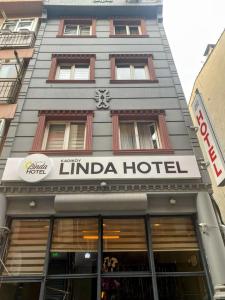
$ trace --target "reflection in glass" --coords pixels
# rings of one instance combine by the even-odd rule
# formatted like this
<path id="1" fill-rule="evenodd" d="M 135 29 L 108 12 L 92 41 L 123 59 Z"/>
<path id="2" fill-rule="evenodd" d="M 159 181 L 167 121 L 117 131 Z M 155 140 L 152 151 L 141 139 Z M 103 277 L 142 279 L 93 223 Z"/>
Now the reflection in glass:
<path id="1" fill-rule="evenodd" d="M 210 300 L 209 296 L 208 295 L 204 278 L 199 276 L 195 276 L 193 277 L 172 277 L 158 278 L 157 281 L 158 288 L 159 294 L 159 300 L 172 300 L 170 299 L 177 300 Z"/>
<path id="2" fill-rule="evenodd" d="M 95 279 L 87 279 L 89 278 L 81 279 L 68 279 L 63 278 L 65 279 L 60 279 L 48 280 L 46 286 L 45 296 L 45 300 L 96 300 L 97 294 L 97 280 Z"/>
<path id="3" fill-rule="evenodd" d="M 32 300 L 38 300 L 39 298 L 40 287 L 40 283 L 27 283 L 29 282 L 21 283 L 15 282 L 13 283 L 1 283 L 0 288 L 0 296 L 1 300 Z"/>
<path id="4" fill-rule="evenodd" d="M 128 79 L 127 80 L 131 79 L 131 74 L 130 67 L 129 65 L 125 66 L 127 65 L 123 66 L 117 66 L 116 69 L 116 79 L 119 80 L 124 80 Z"/>
<path id="5" fill-rule="evenodd" d="M 70 218 L 68 219 L 55 219 L 54 224 L 53 235 L 51 248 L 49 268 L 49 274 L 61 274 L 84 273 L 92 273 L 97 271 L 97 252 L 98 230 L 98 220 L 93 218 Z"/>
<path id="6" fill-rule="evenodd" d="M 12 222 L 11 229 L 8 242 L 5 249 L 4 256 L 4 263 L 5 267 L 2 266 L 1 270 L 3 275 L 13 276 L 16 275 L 42 274 L 46 252 L 47 238 L 48 238 L 49 220 L 37 219 L 27 220 L 13 220 Z"/>
<path id="7" fill-rule="evenodd" d="M 143 80 L 147 79 L 147 77 L 146 73 L 145 66 L 134 66 L 134 79 L 139 80 Z"/>
<path id="8" fill-rule="evenodd" d="M 153 295 L 151 278 L 103 278 L 102 281 L 102 287 L 101 300 L 149 300 L 153 299 Z"/>
<path id="9" fill-rule="evenodd" d="M 156 271 L 159 272 L 192 272 L 199 271 L 203 270 L 196 235 L 193 224 L 191 218 L 185 217 L 156 217 L 151 219 L 152 236 L 152 240 L 154 255 Z"/>
<path id="10" fill-rule="evenodd" d="M 144 271 L 148 270 L 148 261 L 146 239 L 144 220 L 142 219 L 104 219 L 103 224 L 103 272 L 130 271 Z"/>

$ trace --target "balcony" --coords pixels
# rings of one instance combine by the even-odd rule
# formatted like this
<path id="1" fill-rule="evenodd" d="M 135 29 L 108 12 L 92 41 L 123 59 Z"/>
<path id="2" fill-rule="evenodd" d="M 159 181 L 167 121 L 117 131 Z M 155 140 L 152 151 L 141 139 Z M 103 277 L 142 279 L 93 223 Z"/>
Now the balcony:
<path id="1" fill-rule="evenodd" d="M 24 30 L 19 32 L 11 32 L 8 30 L 1 30 L 0 33 L 0 49 L 4 49 L 17 48 L 29 47 L 29 48 L 33 47 L 35 40 L 35 33 L 28 30 Z"/>
<path id="2" fill-rule="evenodd" d="M 21 80 L 19 78 L 15 79 L 1 78 L 0 85 L 0 104 L 5 103 L 7 103 L 12 104 L 16 102 L 17 96 L 19 92 L 21 84 Z"/>

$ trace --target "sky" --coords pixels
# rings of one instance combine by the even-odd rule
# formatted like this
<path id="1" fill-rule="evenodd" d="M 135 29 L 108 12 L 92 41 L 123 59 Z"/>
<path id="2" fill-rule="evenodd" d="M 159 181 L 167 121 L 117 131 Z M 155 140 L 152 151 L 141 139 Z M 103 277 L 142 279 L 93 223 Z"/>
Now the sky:
<path id="1" fill-rule="evenodd" d="M 225 28 L 225 0 L 163 0 L 163 21 L 165 29 L 181 82 L 187 101 L 189 101 L 190 96 L 195 79 L 200 70 L 203 65 L 205 59 L 203 55 L 208 44 L 215 44 Z"/>

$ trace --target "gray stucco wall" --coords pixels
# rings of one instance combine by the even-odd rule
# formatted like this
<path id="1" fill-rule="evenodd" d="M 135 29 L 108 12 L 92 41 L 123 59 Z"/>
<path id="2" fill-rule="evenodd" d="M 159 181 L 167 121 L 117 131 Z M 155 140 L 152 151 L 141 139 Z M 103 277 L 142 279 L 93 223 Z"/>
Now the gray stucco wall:
<path id="1" fill-rule="evenodd" d="M 109 20 L 97 19 L 96 38 L 62 38 L 56 38 L 59 26 L 59 19 L 49 19 L 46 24 L 42 22 L 38 35 L 35 47 L 35 53 L 29 64 L 18 100 L 17 117 L 12 121 L 3 151 L 0 163 L 0 171 L 2 172 L 7 157 L 25 157 L 31 149 L 38 120 L 38 110 L 53 109 L 84 110 L 94 110 L 93 156 L 112 156 L 112 128 L 110 110 L 104 111 L 97 110 L 94 98 L 96 88 L 109 88 L 111 98 L 110 109 L 164 109 L 166 113 L 166 120 L 172 147 L 177 155 L 193 154 L 193 147 L 195 147 L 196 137 L 186 126 L 191 124 L 186 103 L 174 63 L 165 34 L 163 25 L 152 19 L 146 20 L 147 30 L 149 37 L 145 38 L 109 38 Z M 95 76 L 96 84 L 56 84 L 46 83 L 50 67 L 52 53 L 96 53 Z M 160 83 L 122 84 L 110 84 L 110 64 L 109 55 L 117 53 L 131 54 L 136 53 L 153 53 L 156 76 Z"/>

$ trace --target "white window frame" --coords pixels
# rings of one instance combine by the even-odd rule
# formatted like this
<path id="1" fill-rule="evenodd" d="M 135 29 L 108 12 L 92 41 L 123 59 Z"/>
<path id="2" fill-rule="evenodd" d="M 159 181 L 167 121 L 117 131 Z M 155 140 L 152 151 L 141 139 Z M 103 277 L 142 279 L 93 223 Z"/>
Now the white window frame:
<path id="1" fill-rule="evenodd" d="M 2 144 L 4 137 L 5 133 L 6 121 L 5 119 L 0 119 L 0 146 Z"/>
<path id="2" fill-rule="evenodd" d="M 83 26 L 85 26 L 90 27 L 89 31 L 89 35 L 92 35 L 92 25 L 86 24 L 88 25 L 84 24 L 65 24 L 64 27 L 64 33 L 62 33 L 66 36 L 71 36 L 75 35 L 77 36 L 81 36 L 81 32 L 80 34 L 81 30 L 80 27 Z M 67 25 L 72 25 L 77 26 L 77 30 L 76 34 L 71 34 L 65 33 L 65 30 Z"/>
<path id="3" fill-rule="evenodd" d="M 120 150 L 149 150 L 147 149 L 140 148 L 140 144 L 138 130 L 138 123 L 148 123 L 148 124 L 152 123 L 154 124 L 157 136 L 156 143 L 157 141 L 157 148 L 150 148 L 153 149 L 159 149 L 161 148 L 161 144 L 159 132 L 158 126 L 156 121 L 144 121 L 140 120 L 132 121 L 134 120 L 129 120 L 123 121 L 122 119 L 119 124 L 119 144 Z M 126 124 L 129 123 L 133 124 L 134 127 L 135 137 L 136 148 L 132 149 L 122 149 L 121 144 L 121 135 L 120 124 L 122 123 Z M 152 136 L 148 137 L 151 138 L 151 137 Z"/>
<path id="4" fill-rule="evenodd" d="M 57 151 L 70 150 L 69 148 L 68 150 L 69 141 L 70 129 L 70 125 L 74 123 L 76 124 L 80 123 L 85 125 L 84 138 L 84 142 L 83 149 L 80 150 L 85 150 L 86 142 L 86 129 L 87 131 L 86 125 L 86 121 L 78 121 L 78 122 L 74 120 L 75 121 L 48 121 L 45 128 L 44 136 L 42 144 L 42 150 L 46 150 L 48 138 L 49 133 L 50 125 L 66 125 L 64 136 L 63 149 Z M 75 148 L 74 151 L 76 151 Z"/>
<path id="5" fill-rule="evenodd" d="M 4 21 L 1 27 L 1 29 L 4 29 L 4 25 L 8 22 L 16 22 L 16 25 L 13 31 L 11 32 L 20 32 L 20 30 L 18 31 L 19 24 L 22 22 L 24 22 L 31 21 L 32 23 L 30 27 L 30 29 L 27 29 L 31 32 L 35 32 L 37 27 L 38 19 L 39 18 L 22 18 L 18 19 L 9 19 L 5 20 L 5 23 Z"/>
<path id="6" fill-rule="evenodd" d="M 116 65 L 116 80 L 148 80 L 150 79 L 149 70 L 147 64 L 136 64 L 122 63 L 122 64 L 118 64 L 119 66 Z M 126 66 L 126 65 L 130 67 L 130 78 L 128 79 L 126 78 L 122 79 L 118 79 L 117 76 L 117 67 L 118 69 L 120 65 L 122 67 L 123 65 Z M 136 79 L 135 76 L 135 67 L 139 67 L 137 66 L 142 67 L 143 67 L 145 71 L 145 79 Z"/>
<path id="7" fill-rule="evenodd" d="M 67 63 L 59 64 L 57 67 L 56 76 L 56 80 L 84 80 L 84 81 L 86 80 L 90 80 L 90 62 L 89 65 L 86 63 L 84 63 L 80 62 L 82 63 L 77 63 L 71 64 Z M 75 73 L 76 65 L 84 65 L 88 66 L 89 75 L 87 79 L 83 79 L 75 78 Z M 61 79 L 59 78 L 60 70 L 61 67 L 70 67 L 70 79 Z"/>
<path id="8" fill-rule="evenodd" d="M 116 26 L 119 26 L 117 27 L 121 26 L 126 27 L 126 35 L 129 35 L 134 36 L 130 34 L 130 27 L 138 27 L 138 30 L 139 34 L 137 35 L 142 35 L 141 26 L 137 25 L 123 25 L 117 24 L 119 25 L 115 25 L 114 28 L 114 33 L 115 35 L 119 35 L 120 34 L 116 34 Z"/>

